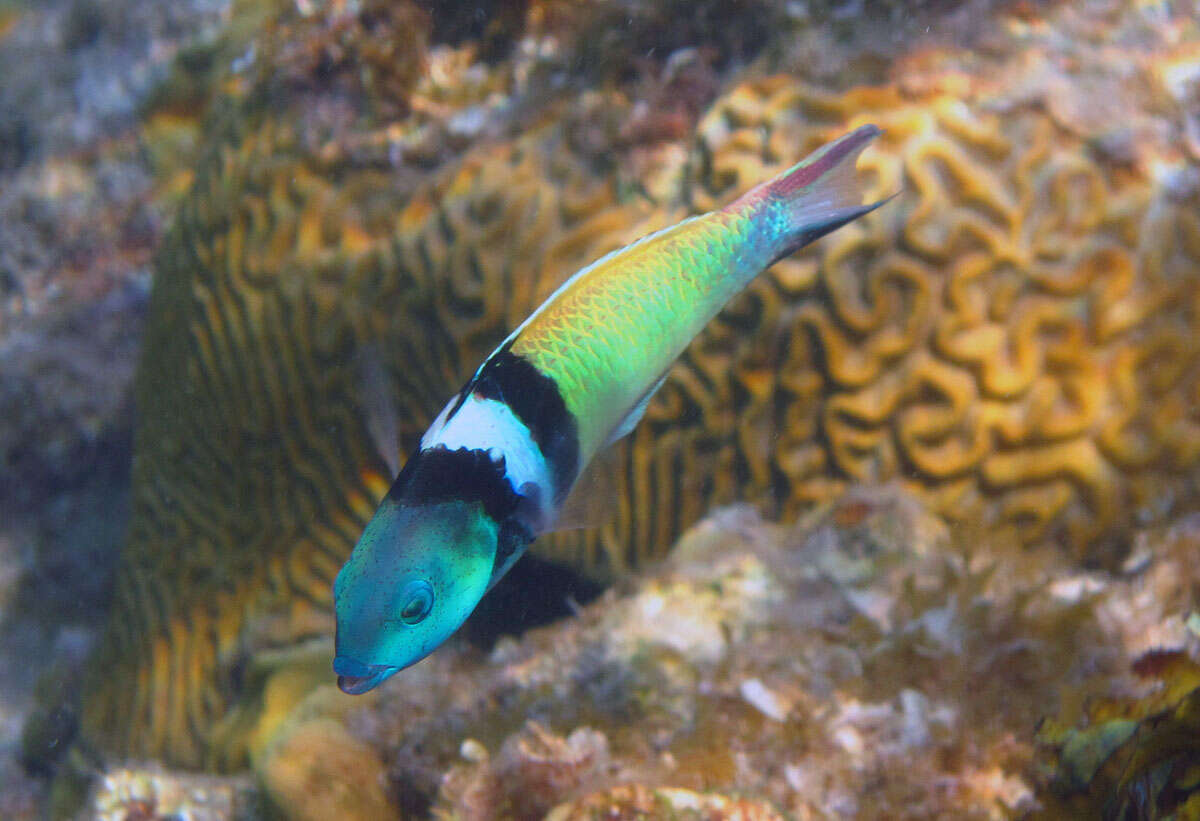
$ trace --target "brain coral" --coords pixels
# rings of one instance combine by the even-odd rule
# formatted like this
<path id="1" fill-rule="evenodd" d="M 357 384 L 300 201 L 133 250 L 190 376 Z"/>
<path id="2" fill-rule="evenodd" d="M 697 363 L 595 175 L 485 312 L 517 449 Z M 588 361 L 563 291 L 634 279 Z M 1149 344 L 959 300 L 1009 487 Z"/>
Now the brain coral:
<path id="1" fill-rule="evenodd" d="M 305 153 L 293 126 L 261 114 L 232 120 L 215 139 L 160 259 L 136 396 L 141 412 L 134 466 L 135 507 L 117 584 L 116 601 L 85 704 L 85 725 L 119 752 L 157 755 L 183 764 L 222 768 L 243 764 L 257 706 L 247 716 L 232 707 L 256 674 L 249 662 L 255 652 L 330 632 L 331 580 L 390 481 L 386 461 L 368 427 L 373 391 L 361 375 L 378 359 L 396 397 L 401 447 L 409 449 L 450 393 L 491 348 L 552 289 L 560 274 L 630 240 L 652 213 L 647 203 L 617 204 L 612 185 L 553 159 L 563 155 L 557 132 L 477 151 L 426 191 L 404 202 L 384 173 Z"/>
<path id="2" fill-rule="evenodd" d="M 712 505 L 741 497 L 786 517 L 855 483 L 898 479 L 948 515 L 1012 534 L 1023 543 L 1057 541 L 1087 556 L 1101 557 L 1142 514 L 1153 515 L 1189 497 L 1186 477 L 1199 452 L 1200 218 L 1136 169 L 1107 164 L 1033 105 L 997 112 L 962 96 L 871 87 L 836 95 L 805 88 L 790 77 L 769 77 L 736 86 L 711 108 L 694 136 L 652 186 L 632 187 L 578 156 L 559 122 L 473 151 L 409 199 L 396 192 L 386 170 L 308 151 L 287 121 L 264 114 L 243 118 L 217 136 L 160 261 L 138 392 L 141 415 L 134 468 L 135 508 L 111 622 L 87 692 L 84 730 L 112 750 L 216 767 L 240 766 L 262 710 L 254 686 L 256 653 L 330 632 L 331 581 L 388 482 L 386 460 L 372 438 L 362 362 L 377 360 L 397 399 L 401 449 L 411 448 L 435 411 L 493 345 L 574 268 L 648 230 L 725 201 L 840 131 L 871 120 L 888 132 L 862 159 L 873 196 L 903 190 L 896 202 L 765 274 L 698 338 L 675 368 L 640 426 L 616 451 L 610 519 L 599 529 L 556 534 L 540 550 L 607 574 L 655 555 Z"/>
<path id="3" fill-rule="evenodd" d="M 1132 169 L 1108 165 L 1033 107 L 997 112 L 937 92 L 906 98 L 892 88 L 860 89 L 838 97 L 803 89 L 787 78 L 771 78 L 738 88 L 711 111 L 699 128 L 701 161 L 696 206 L 705 207 L 774 169 L 795 152 L 860 121 L 878 122 L 887 134 L 861 164 L 877 176 L 877 193 L 904 189 L 896 205 L 832 238 L 813 254 L 779 264 L 692 349 L 682 369 L 721 376 L 727 394 L 744 396 L 742 409 L 726 428 L 747 458 L 748 488 L 774 495 L 787 511 L 847 483 L 898 478 L 949 516 L 1012 528 L 1024 543 L 1052 539 L 1091 554 L 1119 540 L 1139 516 L 1156 514 L 1183 490 L 1177 478 L 1195 465 L 1200 441 L 1196 331 L 1200 304 L 1200 223 L 1194 203 L 1177 203 Z M 774 333 L 746 335 L 734 317 L 749 316 Z M 715 339 L 726 340 L 732 360 L 707 355 Z M 750 445 L 774 435 L 770 449 Z"/>

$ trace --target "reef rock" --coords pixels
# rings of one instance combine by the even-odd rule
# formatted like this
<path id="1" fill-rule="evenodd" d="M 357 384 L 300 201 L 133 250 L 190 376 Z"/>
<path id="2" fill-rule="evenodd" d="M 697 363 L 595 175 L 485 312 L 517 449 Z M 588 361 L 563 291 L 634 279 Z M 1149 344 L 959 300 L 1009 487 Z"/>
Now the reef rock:
<path id="1" fill-rule="evenodd" d="M 1200 440 L 1195 398 L 1200 394 L 1200 192 L 1190 182 L 1198 168 L 1183 139 L 1191 123 L 1190 48 L 1200 37 L 1185 10 L 1154 20 L 1141 4 L 1050 8 L 1035 26 L 1024 9 L 988 11 L 995 34 L 985 48 L 917 47 L 886 67 L 819 82 L 777 42 L 781 74 L 765 58 L 751 66 L 699 49 L 667 57 L 624 84 L 572 69 L 537 5 L 504 58 L 412 33 L 405 56 L 429 68 L 359 75 L 339 56 L 353 53 L 374 67 L 388 27 L 422 25 L 420 13 L 335 3 L 311 20 L 305 3 L 280 6 L 208 98 L 207 147 L 158 262 L 138 391 L 133 513 L 109 627 L 92 665 L 82 718 L 86 737 L 116 755 L 149 755 L 192 766 L 241 768 L 288 703 L 264 714 L 259 655 L 330 634 L 331 580 L 387 485 L 392 465 L 486 353 L 572 270 L 648 231 L 726 201 L 836 134 L 870 120 L 888 131 L 861 159 L 872 197 L 901 192 L 888 207 L 768 272 L 706 329 L 670 373 L 638 429 L 616 448 L 612 514 L 605 526 L 542 539 L 539 551 L 607 579 L 657 558 L 712 507 L 742 500 L 786 522 L 860 483 L 897 482 L 937 513 L 1008 543 L 1057 547 L 1095 564 L 1119 563 L 1136 527 L 1193 507 Z M 877 715 L 881 734 L 907 718 L 898 693 L 861 695 L 850 716 Z M 700 607 L 674 652 L 729 652 Z M 396 446 L 374 423 L 370 371 L 396 396 Z M 1131 107 L 1127 134 L 1099 133 L 1086 101 Z M 1063 67 L 1052 87 L 1016 83 L 1032 54 Z M 925 623 L 935 647 L 960 647 L 953 608 Z M 1110 95 L 1114 75 L 1088 71 L 1128 55 L 1134 94 Z M 765 670 L 743 684 L 762 705 L 782 697 Z M 724 612 L 725 600 L 686 586 L 678 593 Z M 382 89 L 405 99 L 377 106 Z"/>
<path id="2" fill-rule="evenodd" d="M 1125 567 L 1124 595 L 1107 597 L 1097 609 L 1097 618 L 1120 638 L 1127 666 L 1095 692 L 1069 692 L 1061 709 L 1040 723 L 1036 737 L 1039 794 L 1044 804 L 1038 818 L 1093 817 L 1195 818 L 1200 810 L 1200 781 L 1195 777 L 1200 766 L 1200 615 L 1195 594 L 1198 576 L 1195 558 L 1200 547 L 1200 520 L 1193 515 L 1142 539 Z"/>
<path id="3" fill-rule="evenodd" d="M 257 805 L 257 798 L 249 779 L 221 778 L 168 773 L 153 769 L 120 769 L 103 774 L 92 798 L 89 817 L 99 821 L 156 821 L 174 818 L 186 818 L 195 821 L 231 821 L 261 817 Z"/>
<path id="4" fill-rule="evenodd" d="M 133 424 L 131 394 L 150 283 L 151 255 L 161 236 L 165 205 L 139 139 L 140 110 L 185 41 L 202 40 L 222 15 L 225 0 L 191 0 L 162 4 L 139 0 L 0 2 L 0 294 L 0 668 L 9 671 L 0 687 L 0 818 L 33 818 L 45 784 L 22 782 L 20 727 L 39 696 L 57 689 L 40 680 L 50 668 L 81 665 L 90 641 L 102 625 L 128 513 L 128 474 Z M 66 731 L 53 738 L 57 756 L 71 737 Z"/>
<path id="5" fill-rule="evenodd" d="M 6 365 L 0 375 L 0 465 L 0 504 L 21 511 L 42 501 L 60 487 L 86 481 L 115 439 L 126 450 L 130 431 L 129 400 L 148 288 L 151 254 L 161 237 L 164 206 L 139 140 L 140 109 L 163 78 L 185 41 L 203 40 L 221 20 L 221 1 L 193 0 L 165 5 L 124 0 L 109 3 L 77 0 L 0 7 L 0 72 L 6 79 L 0 91 L 0 356 Z"/>
<path id="6" fill-rule="evenodd" d="M 632 819 L 645 818 L 666 819 L 670 821 L 782 821 L 785 817 L 765 802 L 759 802 L 716 794 L 669 788 L 649 789 L 635 785 L 615 788 L 597 793 L 576 801 L 557 806 L 545 816 L 545 821 L 601 821 L 605 819 Z"/>
<path id="7" fill-rule="evenodd" d="M 611 590 L 568 620 L 502 641 L 489 653 L 455 642 L 385 684 L 371 704 L 337 709 L 339 725 L 384 767 L 389 798 L 407 817 L 484 818 L 696 817 L 701 818 L 1000 818 L 1102 806 L 1114 796 L 1150 795 L 1164 814 L 1194 791 L 1193 707 L 1200 639 L 1189 627 L 1196 531 L 1187 521 L 1145 537 L 1141 561 L 1113 574 L 1073 570 L 1062 555 L 1022 553 L 988 540 L 967 545 L 913 497 L 894 487 L 858 490 L 786 527 L 768 524 L 746 507 L 724 509 L 687 532 L 660 568 Z M 279 754 L 278 764 L 296 756 L 318 768 L 312 783 L 334 781 L 343 764 L 320 770 L 323 746 Z M 1071 729 L 1082 704 L 1096 729 Z M 1124 708 L 1138 692 L 1151 699 Z M 1164 643 L 1147 657 L 1147 641 Z"/>

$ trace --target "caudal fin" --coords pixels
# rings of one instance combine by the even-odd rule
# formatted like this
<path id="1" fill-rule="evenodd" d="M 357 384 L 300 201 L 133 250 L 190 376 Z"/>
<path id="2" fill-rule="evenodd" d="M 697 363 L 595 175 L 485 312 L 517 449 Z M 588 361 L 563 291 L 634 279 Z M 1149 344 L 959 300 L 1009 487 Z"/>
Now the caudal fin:
<path id="1" fill-rule="evenodd" d="M 771 239 L 775 248 L 774 258 L 779 259 L 886 203 L 892 197 L 867 205 L 862 205 L 862 189 L 855 170 L 856 159 L 865 146 L 883 132 L 876 126 L 868 123 L 822 147 L 777 177 L 754 188 L 729 206 L 728 211 L 757 208 L 767 203 L 783 204 L 786 218 L 775 230 L 778 234 Z"/>

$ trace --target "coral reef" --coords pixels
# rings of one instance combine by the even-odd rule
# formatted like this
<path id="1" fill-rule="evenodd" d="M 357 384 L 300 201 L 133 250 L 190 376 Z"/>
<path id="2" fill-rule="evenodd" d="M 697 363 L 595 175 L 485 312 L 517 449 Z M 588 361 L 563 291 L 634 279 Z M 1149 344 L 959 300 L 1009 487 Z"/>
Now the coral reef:
<path id="1" fill-rule="evenodd" d="M 1137 702 L 1099 704 L 1090 709 L 1084 729 L 1067 728 L 1048 722 L 1039 730 L 1038 739 L 1052 761 L 1047 802 L 1052 808 L 1044 817 L 1116 818 L 1135 817 L 1166 818 L 1193 818 L 1200 809 L 1200 785 L 1195 777 L 1200 760 L 1200 667 L 1180 651 L 1162 651 L 1162 659 L 1152 656 L 1138 660 L 1143 665 L 1165 668 L 1147 675 L 1160 684 L 1159 691 Z"/>
<path id="2" fill-rule="evenodd" d="M 1197 358 L 1188 341 L 1195 320 L 1199 229 L 1193 190 L 1182 203 L 1149 176 L 1110 166 L 1035 110 L 986 97 L 974 105 L 940 90 L 912 97 L 892 88 L 862 89 L 837 97 L 807 90 L 783 77 L 745 85 L 709 112 L 700 128 L 703 163 L 697 202 L 702 208 L 775 168 L 784 146 L 813 144 L 826 134 L 869 119 L 885 128 L 885 139 L 863 164 L 879 176 L 879 192 L 903 189 L 896 208 L 830 240 L 818 266 L 791 259 L 768 274 L 709 333 L 727 342 L 708 363 L 704 344 L 694 346 L 683 364 L 749 396 L 738 418 L 721 427 L 738 443 L 772 430 L 779 441 L 752 465 L 750 487 L 763 496 L 773 492 L 788 512 L 847 483 L 902 477 L 940 510 L 991 529 L 1010 527 L 1021 541 L 1069 543 L 1094 559 L 1126 538 L 1131 525 L 1152 519 L 1186 491 L 1199 440 L 1187 407 L 1198 386 Z M 767 322 L 788 315 L 770 345 L 737 329 L 738 306 Z M 765 374 L 805 392 L 758 391 L 745 384 Z"/>
<path id="3" fill-rule="evenodd" d="M 350 736 L 340 723 L 326 719 L 321 721 L 310 721 L 298 727 L 270 754 L 260 771 L 274 806 L 281 810 L 286 818 L 298 821 L 317 821 L 330 818 L 384 818 L 393 814 L 384 791 L 386 781 L 383 765 L 366 745 Z"/>
<path id="4" fill-rule="evenodd" d="M 1194 587 L 1195 525 L 1188 520 L 1143 540 L 1138 558 L 1114 574 L 1073 569 L 1066 555 L 1018 553 L 993 542 L 971 543 L 896 486 L 858 490 L 786 527 L 768 524 L 746 506 L 723 509 L 685 534 L 662 567 L 582 608 L 576 617 L 502 641 L 489 653 L 456 644 L 397 677 L 369 705 L 346 709 L 325 697 L 310 696 L 307 722 L 321 721 L 319 701 L 333 707 L 346 731 L 384 764 L 395 809 L 410 817 L 937 818 L 1068 817 L 1063 788 L 1123 789 L 1182 802 L 1194 756 L 1191 708 L 1200 638 L 1187 627 Z M 1113 753 L 1099 778 L 1091 773 L 1104 759 L 1048 721 L 1034 738 L 1040 716 L 1086 710 L 1097 727 L 1118 724 L 1121 729 L 1078 733 L 1092 744 L 1135 746 L 1139 759 Z M 315 742 L 303 752 L 280 752 L 277 760 L 320 761 L 327 742 Z M 1159 677 L 1176 682 L 1164 691 L 1145 687 Z M 1138 685 L 1150 699 L 1130 706 Z M 1146 642 L 1162 643 L 1158 654 L 1146 657 Z"/>
<path id="5" fill-rule="evenodd" d="M 304 698 L 301 691 L 261 712 L 269 675 L 245 675 L 261 652 L 329 634 L 330 582 L 387 483 L 389 468 L 478 361 L 574 268 L 648 231 L 729 198 L 841 130 L 872 120 L 888 135 L 861 160 L 874 196 L 902 191 L 889 207 L 764 275 L 698 338 L 671 374 L 640 426 L 613 454 L 612 516 L 603 527 L 548 537 L 538 550 L 605 577 L 654 559 L 711 506 L 742 499 L 786 520 L 858 483 L 896 479 L 939 513 L 1015 544 L 1062 544 L 1090 562 L 1114 562 L 1136 527 L 1192 505 L 1200 433 L 1197 428 L 1200 237 L 1194 159 L 1180 150 L 1190 117 L 1186 48 L 1198 36 L 1183 18 L 1151 27 L 1136 4 L 1097 15 L 1097 30 L 1136 32 L 1131 72 L 1149 93 L 1109 100 L 1133 108 L 1127 122 L 1161 126 L 1108 138 L 1059 99 L 1110 97 L 1087 67 L 1114 57 L 1097 37 L 1071 39 L 1074 61 L 1049 88 L 1015 83 L 1030 54 L 1058 54 L 1060 33 L 1081 25 L 1070 8 L 1034 27 L 1020 14 L 997 13 L 998 39 L 981 55 L 967 48 L 916 49 L 881 83 L 839 91 L 691 50 L 648 69 L 642 81 L 552 93 L 560 56 L 546 39 L 520 39 L 496 68 L 478 62 L 470 47 L 429 41 L 427 74 L 365 80 L 329 55 L 369 53 L 386 35 L 361 18 L 310 24 L 282 17 L 262 31 L 313 35 L 281 73 L 268 61 L 230 80 L 235 93 L 213 100 L 206 154 L 159 258 L 138 397 L 133 516 L 110 627 L 93 667 L 83 719 L 88 736 L 115 753 L 153 755 L 188 766 L 241 767 L 252 756 L 250 740 Z M 399 446 L 377 435 L 362 363 L 376 361 L 396 398 Z M 339 66 L 336 93 L 320 95 L 295 78 L 332 59 Z M 897 692 L 879 711 L 882 733 L 898 731 L 906 710 Z M 390 109 L 369 104 L 382 87 L 403 89 L 405 105 Z M 643 103 L 666 96 L 682 100 L 656 121 Z M 692 126 L 720 78 L 730 86 Z M 293 100 L 271 96 L 283 83 L 301 86 Z M 283 54 L 258 39 L 254 55 Z"/>
<path id="6" fill-rule="evenodd" d="M 613 788 L 554 808 L 545 817 L 545 821 L 600 821 L 604 819 L 629 819 L 652 818 L 674 821 L 783 821 L 784 816 L 765 803 L 719 795 L 672 788 L 650 789 L 634 785 Z"/>
<path id="7" fill-rule="evenodd" d="M 1200 642 L 1194 596 L 1200 529 L 1194 516 L 1142 536 L 1128 563 L 1113 573 L 1076 570 L 1064 554 L 1018 552 L 989 541 L 970 544 L 917 500 L 893 486 L 859 489 L 785 527 L 768 523 L 746 505 L 719 511 L 685 533 L 661 567 L 612 589 L 571 618 L 501 642 L 489 653 L 458 643 L 406 672 L 366 699 L 347 699 L 329 685 L 292 684 L 308 692 L 258 755 L 263 794 L 251 795 L 245 782 L 122 770 L 106 775 L 91 801 L 99 810 L 166 814 L 186 797 L 195 810 L 234 805 L 217 817 L 259 817 L 262 798 L 294 818 L 432 817 L 445 819 L 526 818 L 677 818 L 681 819 L 1102 817 L 1123 802 L 1142 801 L 1143 817 L 1181 817 L 1195 791 L 1195 699 Z M 1047 712 L 1063 719 L 1037 723 Z"/>
<path id="8" fill-rule="evenodd" d="M 163 7 L 133 2 L 100 3 L 79 0 L 22 5 L 6 10 L 12 17 L 0 42 L 0 73 L 7 79 L 0 91 L 0 354 L 6 365 L 0 377 L 0 413 L 7 422 L 0 430 L 0 503 L 16 510 L 39 504 L 55 487 L 86 481 L 106 443 L 129 436 L 128 403 L 150 273 L 150 256 L 161 235 L 162 208 L 155 198 L 154 179 L 139 145 L 139 108 L 165 75 L 182 40 L 200 37 L 221 15 L 212 0 L 192 0 Z"/>

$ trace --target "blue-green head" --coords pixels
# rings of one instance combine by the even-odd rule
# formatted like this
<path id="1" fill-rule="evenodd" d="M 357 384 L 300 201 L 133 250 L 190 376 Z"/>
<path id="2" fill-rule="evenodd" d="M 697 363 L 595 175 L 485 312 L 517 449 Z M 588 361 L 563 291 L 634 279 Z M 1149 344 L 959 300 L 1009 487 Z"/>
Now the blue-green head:
<path id="1" fill-rule="evenodd" d="M 353 694 L 366 692 L 400 670 L 419 661 L 443 643 L 470 615 L 487 589 L 493 573 L 498 540 L 498 527 L 479 502 L 451 500 L 408 503 L 388 496 L 379 507 L 333 585 L 337 623 L 334 667 L 341 690 Z"/>

